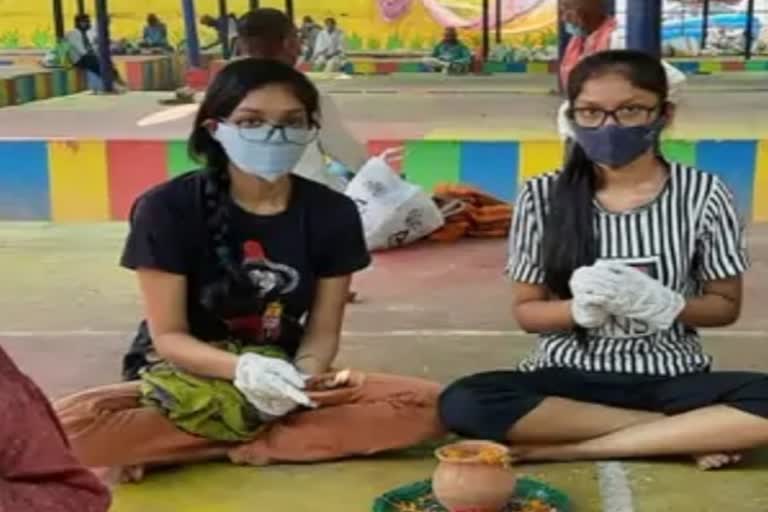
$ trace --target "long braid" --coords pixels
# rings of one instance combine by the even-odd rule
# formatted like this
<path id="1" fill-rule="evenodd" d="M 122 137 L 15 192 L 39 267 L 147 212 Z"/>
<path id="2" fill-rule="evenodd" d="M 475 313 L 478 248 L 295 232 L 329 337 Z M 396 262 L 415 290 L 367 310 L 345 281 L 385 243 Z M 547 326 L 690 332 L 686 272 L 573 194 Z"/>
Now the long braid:
<path id="1" fill-rule="evenodd" d="M 226 169 L 212 166 L 207 171 L 204 189 L 204 203 L 206 224 L 214 258 L 219 270 L 219 277 L 203 290 L 201 301 L 210 310 L 225 315 L 233 313 L 239 310 L 237 297 L 251 288 L 248 278 L 236 262 L 231 233 L 230 211 L 228 206 L 230 186 L 230 178 Z"/>

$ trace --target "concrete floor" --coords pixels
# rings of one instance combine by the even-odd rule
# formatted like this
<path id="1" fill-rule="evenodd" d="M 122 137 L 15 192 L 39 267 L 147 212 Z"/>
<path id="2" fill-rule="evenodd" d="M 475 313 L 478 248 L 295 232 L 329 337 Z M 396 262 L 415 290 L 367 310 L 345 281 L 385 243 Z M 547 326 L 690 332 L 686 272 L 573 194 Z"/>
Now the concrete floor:
<path id="1" fill-rule="evenodd" d="M 510 367 L 532 346 L 533 339 L 518 332 L 509 314 L 509 289 L 501 275 L 505 257 L 504 241 L 425 245 L 377 256 L 372 269 L 359 275 L 355 285 L 364 301 L 350 307 L 341 357 L 344 365 L 422 376 L 445 382 L 471 372 Z M 0 340 L 21 365 L 53 397 L 78 389 L 117 380 L 119 360 L 140 314 L 132 276 L 116 266 L 126 226 L 119 224 L 82 225 L 0 224 L 0 311 Z M 394 487 L 429 475 L 434 465 L 427 450 L 417 450 L 373 460 L 306 466 L 283 466 L 254 469 L 215 464 L 154 474 L 145 483 L 118 489 L 115 512 L 235 512 L 259 510 L 362 512 L 369 509 L 374 496 Z M 587 464 L 568 464 L 520 467 L 520 471 L 549 481 L 572 495 L 578 511 L 657 512 L 765 512 L 768 508 L 768 457 L 757 455 L 738 468 L 712 474 L 698 472 L 686 461 L 623 464 L 635 505 L 624 509 L 616 486 L 604 485 L 615 466 Z M 721 368 L 768 370 L 768 319 L 764 313 L 764 289 L 768 281 L 768 227 L 753 227 L 750 237 L 754 262 L 746 283 L 746 309 L 740 323 L 724 332 L 707 332 L 706 347 L 717 356 Z"/>
<path id="2" fill-rule="evenodd" d="M 549 75 L 518 75 L 479 77 L 447 77 L 415 74 L 409 75 L 358 77 L 347 80 L 333 80 L 317 77 L 318 86 L 333 96 L 351 130 L 361 141 L 389 139 L 399 140 L 429 138 L 456 139 L 556 139 L 554 118 L 561 99 L 551 92 L 556 85 L 554 77 Z M 183 139 L 188 136 L 194 110 L 188 110 L 186 115 L 165 123 L 139 127 L 138 121 L 170 108 L 158 104 L 158 100 L 170 97 L 170 93 L 143 92 L 117 96 L 95 96 L 89 93 L 35 102 L 21 106 L 0 109 L 0 138 L 43 138 L 66 137 L 104 139 Z M 692 76 L 681 97 L 679 114 L 668 136 L 675 138 L 768 138 L 768 73 L 732 73 L 712 76 Z"/>

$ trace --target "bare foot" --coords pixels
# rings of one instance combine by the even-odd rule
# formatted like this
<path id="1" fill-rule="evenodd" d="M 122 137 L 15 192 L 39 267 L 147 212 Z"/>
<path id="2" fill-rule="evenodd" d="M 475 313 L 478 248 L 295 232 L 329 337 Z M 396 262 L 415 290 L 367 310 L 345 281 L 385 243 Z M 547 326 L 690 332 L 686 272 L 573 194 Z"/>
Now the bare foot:
<path id="1" fill-rule="evenodd" d="M 111 467 L 91 468 L 92 472 L 99 478 L 104 485 L 111 489 L 115 489 L 118 485 L 128 483 L 137 483 L 143 480 L 145 471 L 144 466 L 132 466 L 118 467 Z"/>
<path id="2" fill-rule="evenodd" d="M 695 456 L 694 459 L 701 470 L 707 471 L 721 469 L 728 466 L 737 464 L 742 461 L 743 457 L 741 454 L 715 454 L 711 455 Z"/>

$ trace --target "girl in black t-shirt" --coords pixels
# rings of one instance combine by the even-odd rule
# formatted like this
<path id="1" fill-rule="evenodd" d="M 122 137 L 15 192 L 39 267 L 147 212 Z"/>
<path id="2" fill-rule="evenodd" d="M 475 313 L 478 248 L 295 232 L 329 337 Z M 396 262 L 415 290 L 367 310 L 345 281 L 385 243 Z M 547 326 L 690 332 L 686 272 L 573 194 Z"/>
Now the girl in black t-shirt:
<path id="1" fill-rule="evenodd" d="M 178 177 L 144 194 L 134 205 L 122 265 L 136 271 L 147 316 L 124 363 L 125 384 L 90 390 L 60 401 L 57 408 L 77 454 L 87 465 L 119 468 L 122 477 L 138 478 L 147 464 L 167 464 L 226 456 L 238 462 L 305 461 L 332 459 L 405 447 L 441 434 L 436 414 L 437 385 L 426 381 L 390 376 L 330 371 L 338 350 L 344 310 L 352 274 L 370 264 L 356 205 L 344 195 L 290 173 L 319 129 L 318 91 L 303 74 L 277 61 L 246 59 L 228 65 L 215 79 L 198 114 L 189 149 L 207 168 Z"/>

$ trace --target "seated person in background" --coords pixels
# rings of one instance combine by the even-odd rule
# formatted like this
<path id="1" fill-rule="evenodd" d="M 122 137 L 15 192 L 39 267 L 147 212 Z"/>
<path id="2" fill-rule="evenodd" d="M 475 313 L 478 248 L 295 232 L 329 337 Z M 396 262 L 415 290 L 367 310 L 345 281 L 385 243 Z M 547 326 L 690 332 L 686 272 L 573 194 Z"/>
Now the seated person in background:
<path id="1" fill-rule="evenodd" d="M 143 38 L 140 44 L 141 48 L 158 49 L 166 50 L 171 49 L 168 38 L 167 26 L 154 14 L 149 14 L 147 18 L 147 23 L 143 32 Z"/>
<path id="2" fill-rule="evenodd" d="M 424 64 L 432 70 L 447 73 L 466 73 L 470 70 L 472 59 L 472 54 L 469 48 L 459 40 L 458 33 L 455 28 L 449 27 L 445 29 L 443 41 L 436 46 L 433 51 L 431 56 L 424 59 Z"/>
<path id="3" fill-rule="evenodd" d="M 140 479 L 145 466 L 186 463 L 219 458 L 242 464 L 262 465 L 274 462 L 313 462 L 367 455 L 404 448 L 444 435 L 435 411 L 440 385 L 422 379 L 333 370 L 340 344 L 344 312 L 352 274 L 370 265 L 358 209 L 349 197 L 292 173 L 308 144 L 315 139 L 320 122 L 319 93 L 309 79 L 292 66 L 278 61 L 244 58 L 225 66 L 211 84 L 194 124 L 189 146 L 205 169 L 188 173 L 146 192 L 134 205 L 122 265 L 135 271 L 147 315 L 124 362 L 124 376 L 131 382 L 91 389 L 59 401 L 56 407 L 78 457 L 89 466 L 113 467 L 124 479 Z"/>
<path id="4" fill-rule="evenodd" d="M 107 512 L 110 502 L 109 493 L 88 470 L 81 466 L 70 452 L 67 440 L 45 396 L 29 378 L 22 374 L 5 352 L 0 347 L 0 512 Z"/>
<path id="5" fill-rule="evenodd" d="M 74 20 L 75 24 L 75 28 L 65 34 L 65 41 L 69 48 L 69 57 L 74 67 L 86 70 L 103 79 L 99 56 L 97 55 L 95 35 L 89 14 L 77 14 Z M 112 62 L 110 61 L 113 77 L 117 86 L 118 90 L 124 90 L 126 86 L 122 80 Z"/>
<path id="6" fill-rule="evenodd" d="M 327 18 L 325 21 L 325 28 L 318 33 L 313 55 L 313 63 L 315 67 L 324 69 L 327 72 L 335 72 L 340 71 L 344 64 L 345 60 L 345 33 L 337 27 L 337 21 L 333 18 Z"/>
<path id="7" fill-rule="evenodd" d="M 299 37 L 302 48 L 302 53 L 301 60 L 305 62 L 311 62 L 319 33 L 323 30 L 319 24 L 315 23 L 311 16 L 305 16 L 302 25 L 299 30 Z"/>

